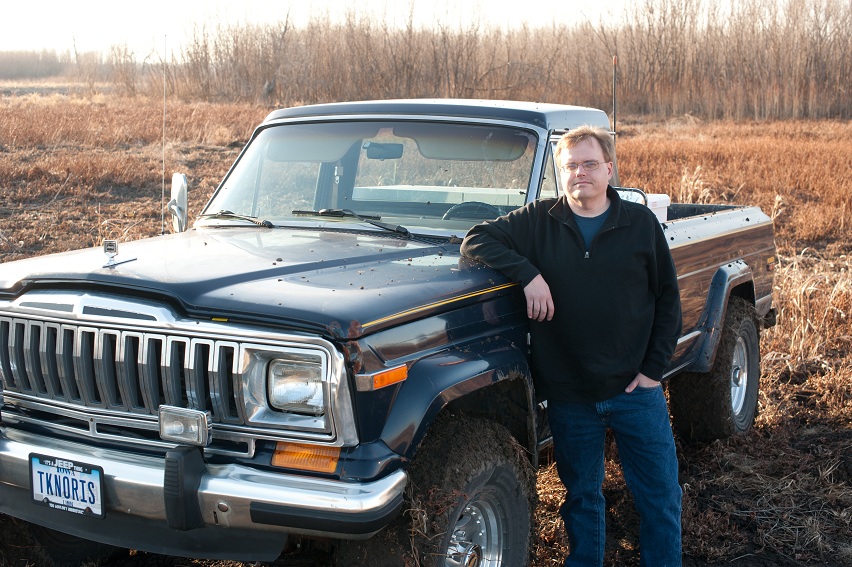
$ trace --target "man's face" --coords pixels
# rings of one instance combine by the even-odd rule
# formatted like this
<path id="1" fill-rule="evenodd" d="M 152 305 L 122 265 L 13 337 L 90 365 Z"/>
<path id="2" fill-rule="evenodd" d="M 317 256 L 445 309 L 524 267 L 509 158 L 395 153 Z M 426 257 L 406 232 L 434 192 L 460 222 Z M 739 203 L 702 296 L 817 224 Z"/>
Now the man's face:
<path id="1" fill-rule="evenodd" d="M 611 162 L 604 162 L 603 152 L 598 142 L 593 139 L 585 139 L 572 148 L 566 148 L 560 153 L 561 163 L 561 177 L 563 190 L 570 199 L 582 202 L 604 198 L 606 193 L 606 189 L 613 172 L 613 166 Z M 589 170 L 581 164 L 587 163 L 592 164 L 593 162 L 597 164 L 597 168 Z"/>

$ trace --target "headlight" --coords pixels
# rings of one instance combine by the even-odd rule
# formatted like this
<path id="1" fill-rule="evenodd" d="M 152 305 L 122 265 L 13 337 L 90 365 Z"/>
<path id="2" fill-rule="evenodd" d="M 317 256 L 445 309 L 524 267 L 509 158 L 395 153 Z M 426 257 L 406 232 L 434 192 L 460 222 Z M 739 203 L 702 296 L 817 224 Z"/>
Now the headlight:
<path id="1" fill-rule="evenodd" d="M 239 367 L 241 378 L 238 390 L 244 404 L 242 411 L 246 425 L 272 438 L 282 433 L 291 436 L 288 442 L 332 442 L 340 446 L 356 444 L 352 403 L 343 355 L 330 344 L 317 339 L 315 344 L 308 343 L 278 347 L 260 344 L 242 344 Z"/>
<path id="2" fill-rule="evenodd" d="M 268 370 L 267 385 L 267 392 L 269 404 L 274 408 L 279 410 L 298 414 L 319 416 L 325 414 L 325 383 L 323 379 L 323 371 L 322 360 L 299 360 L 275 359 L 270 362 Z"/>

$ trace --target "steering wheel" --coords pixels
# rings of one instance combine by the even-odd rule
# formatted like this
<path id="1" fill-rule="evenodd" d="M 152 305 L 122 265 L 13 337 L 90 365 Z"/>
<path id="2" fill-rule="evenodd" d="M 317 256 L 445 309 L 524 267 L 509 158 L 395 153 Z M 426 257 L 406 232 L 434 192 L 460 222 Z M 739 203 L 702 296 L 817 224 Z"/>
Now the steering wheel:
<path id="1" fill-rule="evenodd" d="M 453 218 L 478 219 L 495 218 L 502 215 L 502 211 L 495 206 L 487 203 L 475 201 L 468 201 L 453 205 L 442 215 L 442 220 L 449 220 Z"/>

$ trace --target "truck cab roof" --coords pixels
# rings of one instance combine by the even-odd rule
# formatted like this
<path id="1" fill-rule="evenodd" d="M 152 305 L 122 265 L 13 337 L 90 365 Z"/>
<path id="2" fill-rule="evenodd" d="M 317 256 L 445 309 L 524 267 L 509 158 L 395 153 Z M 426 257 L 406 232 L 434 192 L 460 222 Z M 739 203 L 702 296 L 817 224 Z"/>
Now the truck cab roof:
<path id="1" fill-rule="evenodd" d="M 557 104 L 500 100 L 442 99 L 406 99 L 402 100 L 378 100 L 316 104 L 275 110 L 266 117 L 264 123 L 296 118 L 311 118 L 315 117 L 380 115 L 387 116 L 436 116 L 483 120 L 500 120 L 522 122 L 552 131 L 566 130 L 586 124 L 610 128 L 608 116 L 601 110 L 587 107 Z"/>

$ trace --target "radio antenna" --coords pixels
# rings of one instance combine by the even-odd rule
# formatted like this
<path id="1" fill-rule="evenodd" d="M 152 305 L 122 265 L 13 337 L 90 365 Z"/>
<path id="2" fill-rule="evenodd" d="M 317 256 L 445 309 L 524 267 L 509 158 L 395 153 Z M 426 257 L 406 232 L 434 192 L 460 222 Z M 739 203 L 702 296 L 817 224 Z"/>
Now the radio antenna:
<path id="1" fill-rule="evenodd" d="M 614 141 L 617 137 L 617 98 L 616 94 L 617 90 L 617 55 L 613 55 L 612 60 L 613 69 L 612 72 L 612 126 Z"/>
<path id="2" fill-rule="evenodd" d="M 162 177 L 161 200 L 161 235 L 165 233 L 165 197 L 166 161 L 166 83 L 167 77 L 166 70 L 167 48 L 167 36 L 164 34 L 163 65 L 163 116 L 162 139 Z"/>

